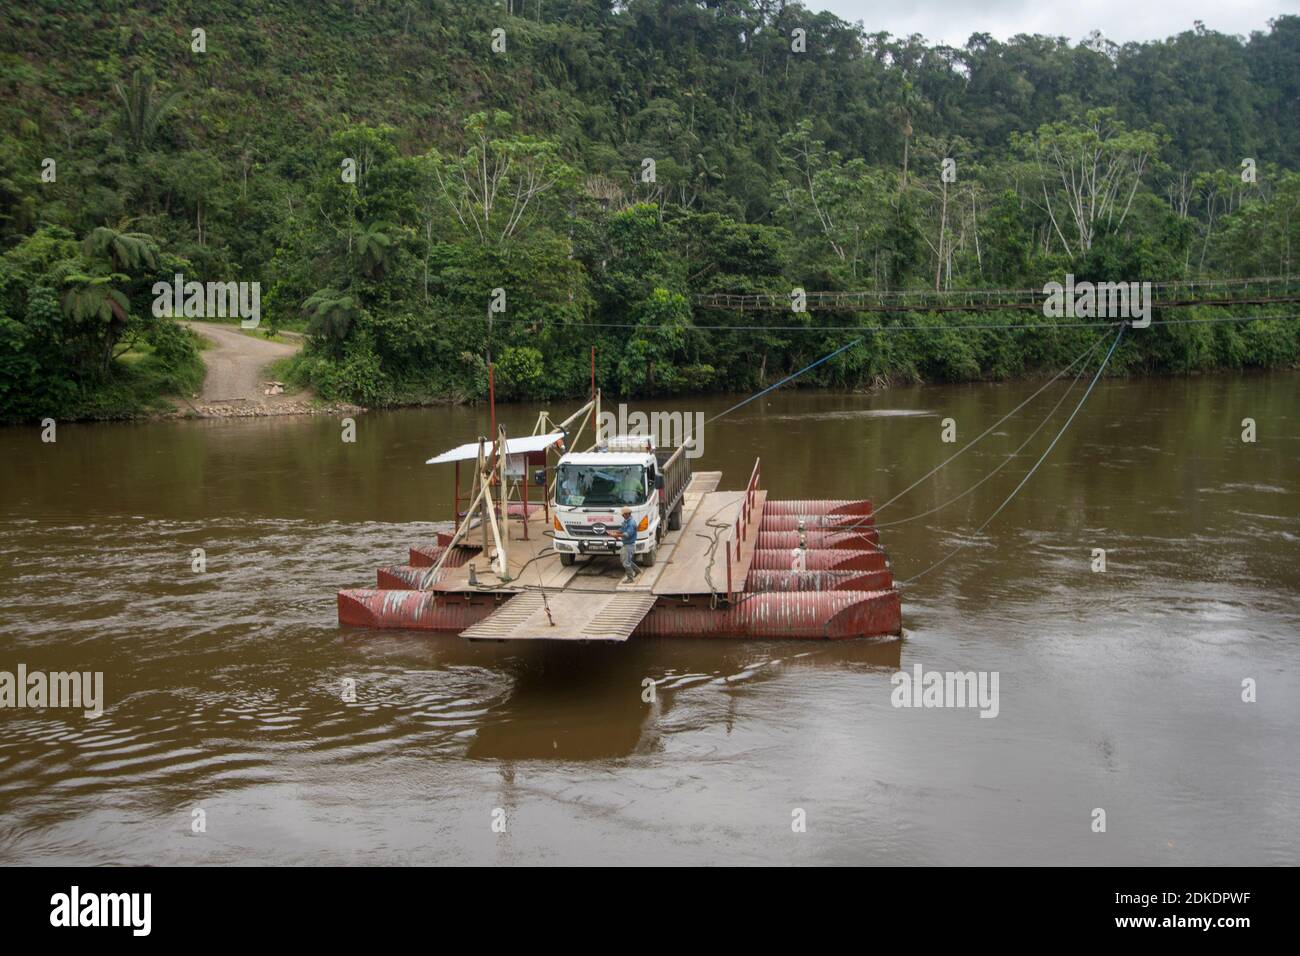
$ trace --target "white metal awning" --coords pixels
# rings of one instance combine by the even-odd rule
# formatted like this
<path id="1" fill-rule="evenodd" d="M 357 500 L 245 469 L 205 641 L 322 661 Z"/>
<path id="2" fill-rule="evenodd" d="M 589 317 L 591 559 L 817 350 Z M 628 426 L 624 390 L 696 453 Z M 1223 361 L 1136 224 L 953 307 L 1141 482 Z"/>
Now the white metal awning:
<path id="1" fill-rule="evenodd" d="M 506 451 L 508 455 L 513 455 L 539 451 L 549 447 L 564 437 L 562 431 L 549 434 L 506 439 Z M 442 453 L 435 457 L 427 460 L 426 464 L 438 464 L 477 459 L 479 442 L 467 443 Z M 492 449 L 492 442 L 488 440 L 485 444 L 485 451 L 490 454 Z"/>

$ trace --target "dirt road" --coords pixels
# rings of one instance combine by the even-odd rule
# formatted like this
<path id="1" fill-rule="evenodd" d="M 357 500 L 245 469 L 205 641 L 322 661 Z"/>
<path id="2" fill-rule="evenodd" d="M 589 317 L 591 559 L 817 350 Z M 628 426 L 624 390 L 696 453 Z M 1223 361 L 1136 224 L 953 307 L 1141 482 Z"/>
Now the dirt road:
<path id="1" fill-rule="evenodd" d="M 275 360 L 293 355 L 301 348 L 300 344 L 272 342 L 260 336 L 244 334 L 236 325 L 191 321 L 185 321 L 185 325 L 213 344 L 201 353 L 208 371 L 197 404 L 201 411 L 228 411 L 235 414 L 239 408 L 247 414 L 272 413 L 301 404 L 312 396 L 264 395 L 267 365 Z"/>

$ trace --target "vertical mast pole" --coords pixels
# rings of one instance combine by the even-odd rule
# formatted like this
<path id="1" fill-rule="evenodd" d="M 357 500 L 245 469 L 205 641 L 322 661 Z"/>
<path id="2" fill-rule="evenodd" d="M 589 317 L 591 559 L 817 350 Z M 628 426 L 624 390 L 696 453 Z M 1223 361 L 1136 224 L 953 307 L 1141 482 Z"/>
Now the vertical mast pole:
<path id="1" fill-rule="evenodd" d="M 490 491 L 486 478 L 485 440 L 480 436 L 477 458 L 477 481 L 480 491 L 481 514 L 480 519 L 483 541 L 482 552 L 484 556 L 490 554 L 489 521 L 488 510 L 491 506 Z"/>
<path id="2" fill-rule="evenodd" d="M 498 477 L 500 488 L 501 539 L 499 545 L 501 556 L 502 578 L 506 578 L 509 574 L 508 552 L 509 530 L 508 507 L 508 480 L 506 472 L 508 458 L 505 429 L 501 426 L 498 434 L 499 442 Z"/>

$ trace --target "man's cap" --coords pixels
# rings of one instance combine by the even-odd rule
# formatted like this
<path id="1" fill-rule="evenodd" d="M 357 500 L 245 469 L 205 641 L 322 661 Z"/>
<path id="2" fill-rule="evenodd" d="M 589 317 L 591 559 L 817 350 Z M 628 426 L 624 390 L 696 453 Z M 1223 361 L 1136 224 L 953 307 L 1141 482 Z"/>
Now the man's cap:
<path id="1" fill-rule="evenodd" d="M 632 508 L 625 506 L 621 509 L 623 514 L 631 514 Z"/>

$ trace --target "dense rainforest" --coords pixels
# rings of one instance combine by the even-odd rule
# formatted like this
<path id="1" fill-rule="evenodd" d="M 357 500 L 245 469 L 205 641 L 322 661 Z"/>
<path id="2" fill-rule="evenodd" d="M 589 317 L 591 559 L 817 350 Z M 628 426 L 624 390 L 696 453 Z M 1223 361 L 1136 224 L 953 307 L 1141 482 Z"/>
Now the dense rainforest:
<path id="1" fill-rule="evenodd" d="M 549 398 L 584 394 L 593 344 L 602 388 L 623 397 L 757 388 L 874 329 L 802 381 L 837 388 L 1016 376 L 1063 364 L 1100 332 L 1083 328 L 975 330 L 992 322 L 1051 325 L 1037 313 L 734 312 L 703 307 L 694 297 L 711 292 L 1037 288 L 1061 276 L 1121 281 L 1290 275 L 1300 243 L 1300 17 L 1281 16 L 1246 38 L 1193 26 L 1176 36 L 1139 43 L 973 34 L 961 48 L 896 37 L 780 0 L 319 0 L 301 3 L 243 0 L 26 0 L 0 9 L 0 419 L 132 414 L 203 379 L 195 338 L 156 307 L 156 282 L 258 283 L 263 330 L 303 329 L 309 341 L 290 373 L 323 397 L 377 405 L 481 398 L 489 350 L 502 398 Z M 1281 306 L 1257 309 L 1260 321 L 1160 325 L 1126 339 L 1112 366 L 1120 373 L 1291 366 L 1300 361 L 1300 322 Z"/>

